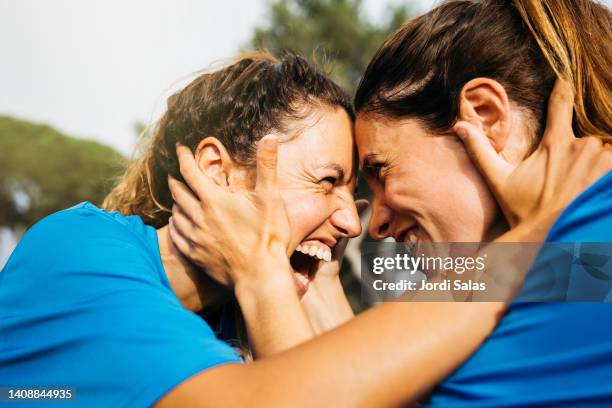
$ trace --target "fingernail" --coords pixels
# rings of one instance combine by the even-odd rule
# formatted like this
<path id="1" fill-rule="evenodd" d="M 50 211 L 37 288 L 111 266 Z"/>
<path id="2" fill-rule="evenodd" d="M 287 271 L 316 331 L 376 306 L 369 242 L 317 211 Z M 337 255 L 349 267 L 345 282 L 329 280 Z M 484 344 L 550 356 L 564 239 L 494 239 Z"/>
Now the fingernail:
<path id="1" fill-rule="evenodd" d="M 263 142 L 265 146 L 270 148 L 274 146 L 276 143 L 278 139 L 275 135 L 266 135 L 259 141 L 262 142 Z"/>

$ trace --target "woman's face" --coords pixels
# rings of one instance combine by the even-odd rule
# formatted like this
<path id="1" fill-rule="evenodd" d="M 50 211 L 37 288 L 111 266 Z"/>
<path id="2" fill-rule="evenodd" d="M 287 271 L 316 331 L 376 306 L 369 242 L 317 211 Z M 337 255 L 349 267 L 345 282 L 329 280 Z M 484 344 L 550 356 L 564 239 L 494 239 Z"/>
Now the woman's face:
<path id="1" fill-rule="evenodd" d="M 356 174 L 355 152 L 352 123 L 346 112 L 339 108 L 322 107 L 314 109 L 308 117 L 297 126 L 298 130 L 293 134 L 285 135 L 290 141 L 280 143 L 278 153 L 278 182 L 286 207 L 291 227 L 291 236 L 290 249 L 308 253 L 310 255 L 295 253 L 292 257 L 292 265 L 305 279 L 312 270 L 313 261 L 321 260 L 329 261 L 332 255 L 331 251 L 341 237 L 356 237 L 362 231 L 353 196 Z"/>
<path id="2" fill-rule="evenodd" d="M 359 115 L 356 124 L 356 140 L 360 162 L 373 193 L 372 214 L 368 227 L 370 235 L 377 239 L 392 237 L 397 241 L 478 242 L 494 238 L 500 218 L 497 205 L 486 184 L 472 164 L 459 139 L 453 135 L 437 135 L 428 133 L 416 120 L 398 120 Z"/>

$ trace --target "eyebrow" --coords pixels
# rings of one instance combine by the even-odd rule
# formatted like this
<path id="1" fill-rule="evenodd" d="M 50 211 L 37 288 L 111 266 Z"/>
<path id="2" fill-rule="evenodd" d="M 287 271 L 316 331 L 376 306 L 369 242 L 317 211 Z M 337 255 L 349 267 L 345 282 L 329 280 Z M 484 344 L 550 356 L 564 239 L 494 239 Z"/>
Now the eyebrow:
<path id="1" fill-rule="evenodd" d="M 337 173 L 337 178 L 343 181 L 345 180 L 345 172 L 343 168 L 339 164 L 335 163 L 327 162 L 329 163 L 321 163 L 319 167 L 321 168 L 333 170 Z"/>

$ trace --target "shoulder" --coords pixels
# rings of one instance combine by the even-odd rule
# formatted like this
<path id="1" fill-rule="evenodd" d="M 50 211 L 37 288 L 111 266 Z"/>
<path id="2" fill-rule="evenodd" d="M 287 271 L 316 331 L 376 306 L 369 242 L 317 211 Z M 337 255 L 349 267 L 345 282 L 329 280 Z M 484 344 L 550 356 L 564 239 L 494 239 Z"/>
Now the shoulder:
<path id="1" fill-rule="evenodd" d="M 110 213 L 98 208 L 90 203 L 81 203 L 71 208 L 63 210 L 46 217 L 30 228 L 20 241 L 8 261 L 0 276 L 5 286 L 12 282 L 21 286 L 27 285 L 30 290 L 42 289 L 42 285 L 46 285 L 47 290 L 55 289 L 65 291 L 67 287 L 81 288 L 77 293 L 97 292 L 113 287 L 112 283 L 123 286 L 128 284 L 133 286 L 139 283 L 152 283 L 163 286 L 163 268 L 159 255 L 156 230 L 143 224 L 139 217 L 126 217 L 118 213 Z"/>
<path id="2" fill-rule="evenodd" d="M 56 233 L 62 236 L 92 236 L 94 232 L 98 236 L 101 234 L 119 234 L 136 235 L 143 232 L 146 228 L 138 216 L 125 216 L 117 212 L 109 212 L 97 207 L 89 202 L 83 202 L 70 208 L 56 212 L 42 219 L 31 227 L 24 237 L 24 238 L 36 235 L 43 235 L 47 233 Z"/>
<path id="3" fill-rule="evenodd" d="M 612 242 L 612 172 L 609 172 L 580 194 L 563 212 L 550 230 L 547 240 L 549 242 Z"/>
<path id="4" fill-rule="evenodd" d="M 88 202 L 84 202 L 72 207 L 47 216 L 32 226 L 23 237 L 16 248 L 14 255 L 25 255 L 24 252 L 31 256 L 33 252 L 50 257 L 85 254 L 91 252 L 95 252 L 102 256 L 108 256 L 109 253 L 104 254 L 101 249 L 117 254 L 125 252 L 129 252 L 134 256 L 151 245 L 150 239 L 155 230 L 143 224 L 139 217 L 127 217 L 115 212 L 108 212 L 99 208 Z"/>
<path id="5" fill-rule="evenodd" d="M 219 364 L 240 361 L 232 348 L 216 338 L 211 328 L 200 318 L 183 307 L 165 279 L 157 245 L 155 229 L 144 225 L 140 219 L 107 212 L 86 202 L 51 215 L 34 225 L 22 239 L 0 276 L 0 333 L 10 332 L 8 347 L 0 351 L 0 383 L 15 385 L 56 382 L 75 386 L 82 405 L 129 406 L 149 406 L 171 388 L 201 371 Z M 100 395 L 100 389 L 109 391 Z"/>

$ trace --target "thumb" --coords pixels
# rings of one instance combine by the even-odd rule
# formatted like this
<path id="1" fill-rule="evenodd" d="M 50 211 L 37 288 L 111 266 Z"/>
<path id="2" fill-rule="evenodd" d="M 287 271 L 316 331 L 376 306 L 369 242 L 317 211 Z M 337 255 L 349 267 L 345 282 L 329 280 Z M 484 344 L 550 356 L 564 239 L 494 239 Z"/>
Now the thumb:
<path id="1" fill-rule="evenodd" d="M 267 135 L 259 141 L 257 151 L 257 161 L 256 186 L 256 190 L 261 191 L 268 191 L 276 188 L 277 178 L 277 165 L 278 137 L 271 135 Z"/>
<path id="2" fill-rule="evenodd" d="M 502 158 L 494 148 L 490 141 L 482 131 L 470 123 L 465 121 L 460 121 L 455 124 L 453 129 L 457 135 L 462 141 L 466 150 L 472 161 L 489 184 L 492 189 L 498 191 L 504 182 L 514 169 L 512 165 Z"/>

